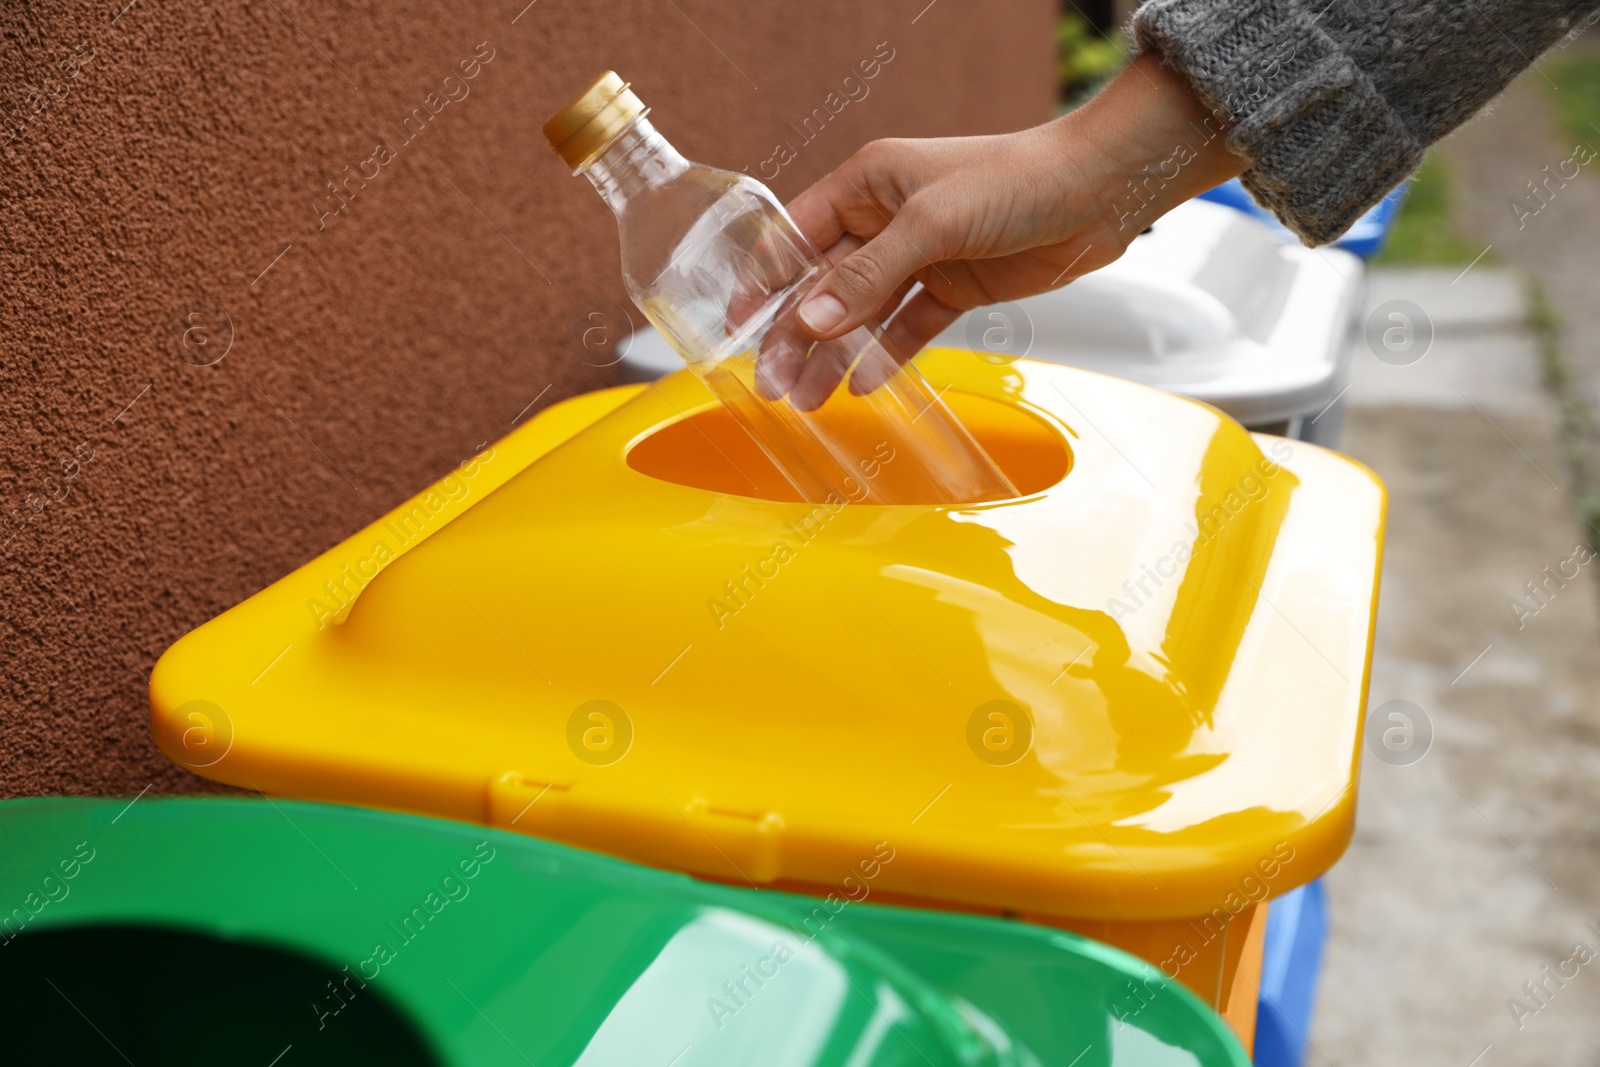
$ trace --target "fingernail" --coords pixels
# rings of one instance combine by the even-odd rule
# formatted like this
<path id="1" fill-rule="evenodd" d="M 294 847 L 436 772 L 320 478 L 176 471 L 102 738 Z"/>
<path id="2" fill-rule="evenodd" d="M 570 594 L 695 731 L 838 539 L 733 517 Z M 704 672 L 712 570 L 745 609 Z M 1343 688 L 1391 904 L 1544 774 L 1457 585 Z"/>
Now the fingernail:
<path id="1" fill-rule="evenodd" d="M 846 316 L 846 309 L 842 302 L 830 294 L 824 293 L 814 293 L 806 298 L 799 307 L 799 316 L 806 327 L 816 333 L 826 333 L 838 325 Z"/>

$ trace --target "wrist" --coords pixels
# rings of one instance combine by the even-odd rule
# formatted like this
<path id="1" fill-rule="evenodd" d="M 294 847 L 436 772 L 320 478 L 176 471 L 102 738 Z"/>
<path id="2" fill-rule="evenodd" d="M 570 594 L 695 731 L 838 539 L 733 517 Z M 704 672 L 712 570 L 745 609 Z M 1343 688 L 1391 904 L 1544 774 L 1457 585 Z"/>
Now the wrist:
<path id="1" fill-rule="evenodd" d="M 1094 184 L 1103 207 L 1105 224 L 1125 245 L 1159 217 L 1185 201 L 1244 172 L 1249 163 L 1226 146 L 1231 124 L 1226 115 L 1207 106 L 1181 74 L 1164 66 L 1154 52 L 1141 54 L 1089 103 L 1061 120 L 1075 140 L 1098 147 Z"/>

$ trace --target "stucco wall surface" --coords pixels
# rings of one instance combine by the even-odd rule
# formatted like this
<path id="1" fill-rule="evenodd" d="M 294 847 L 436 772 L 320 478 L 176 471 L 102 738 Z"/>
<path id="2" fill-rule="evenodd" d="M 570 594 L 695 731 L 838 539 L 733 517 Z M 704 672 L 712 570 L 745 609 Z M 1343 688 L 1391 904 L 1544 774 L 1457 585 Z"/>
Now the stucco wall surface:
<path id="1" fill-rule="evenodd" d="M 824 0 L 800 4 L 674 0 L 314 4 L 300 0 L 187 3 L 38 1 L 0 4 L 0 779 L 0 794 L 184 792 L 212 788 L 165 761 L 148 737 L 146 686 L 150 665 L 173 640 L 353 531 L 545 405 L 610 381 L 577 342 L 582 330 L 620 305 L 614 223 L 586 182 L 569 177 L 540 140 L 542 120 L 603 68 L 618 68 L 653 107 L 658 126 L 692 159 L 763 174 L 788 198 L 871 137 L 986 133 L 1044 121 L 1052 112 L 1053 4 L 1039 0 L 978 4 L 956 0 Z M 801 123 L 833 93 L 849 101 L 822 127 Z"/>

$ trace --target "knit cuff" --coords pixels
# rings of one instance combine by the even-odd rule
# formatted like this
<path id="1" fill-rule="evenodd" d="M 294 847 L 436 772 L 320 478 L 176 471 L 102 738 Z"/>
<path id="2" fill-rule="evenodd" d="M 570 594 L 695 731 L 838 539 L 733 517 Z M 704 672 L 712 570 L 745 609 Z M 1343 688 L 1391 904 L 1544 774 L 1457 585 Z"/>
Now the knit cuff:
<path id="1" fill-rule="evenodd" d="M 1138 49 L 1157 52 L 1166 64 L 1185 76 L 1207 106 L 1228 116 L 1233 124 L 1228 147 L 1251 162 L 1241 181 L 1253 196 L 1310 245 L 1332 242 L 1420 164 L 1424 151 L 1370 80 L 1295 0 L 1148 0 L 1135 13 L 1131 32 Z"/>

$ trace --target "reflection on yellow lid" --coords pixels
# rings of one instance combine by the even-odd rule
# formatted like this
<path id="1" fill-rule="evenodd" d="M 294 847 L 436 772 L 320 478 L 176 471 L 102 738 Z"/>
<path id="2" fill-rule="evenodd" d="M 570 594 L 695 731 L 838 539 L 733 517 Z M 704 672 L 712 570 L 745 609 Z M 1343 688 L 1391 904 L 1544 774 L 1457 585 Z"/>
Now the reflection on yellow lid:
<path id="1" fill-rule="evenodd" d="M 1310 445 L 1250 434 L 1212 409 L 1120 380 L 1024 360 L 999 368 L 963 352 L 930 351 L 918 362 L 1028 496 L 965 508 L 794 503 L 691 375 L 586 395 L 549 409 L 412 501 L 176 644 L 157 665 L 151 683 L 155 735 L 168 756 L 213 778 L 275 792 L 485 821 L 658 865 L 743 884 L 834 885 L 885 841 L 896 853 L 874 882 L 887 895 L 1047 915 L 1132 920 L 1203 914 L 1272 866 L 1274 895 L 1320 875 L 1349 839 L 1383 522 L 1384 490 L 1366 468 Z"/>

